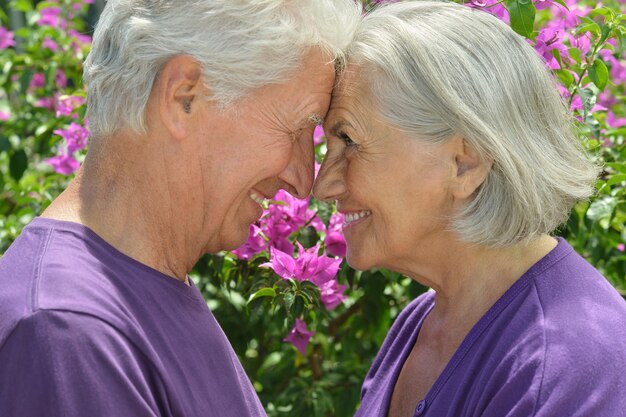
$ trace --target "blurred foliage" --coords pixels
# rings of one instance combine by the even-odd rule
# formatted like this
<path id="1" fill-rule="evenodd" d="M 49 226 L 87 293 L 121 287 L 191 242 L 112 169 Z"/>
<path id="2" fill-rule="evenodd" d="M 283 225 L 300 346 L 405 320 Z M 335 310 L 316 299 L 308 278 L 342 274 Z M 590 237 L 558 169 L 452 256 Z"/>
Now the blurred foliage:
<path id="1" fill-rule="evenodd" d="M 270 416 L 352 416 L 358 403 L 361 383 L 391 323 L 403 307 L 426 289 L 409 278 L 383 269 L 357 273 L 342 262 L 336 281 L 347 286 L 345 303 L 329 311 L 320 303 L 320 290 L 308 281 L 286 280 L 276 275 L 271 268 L 259 266 L 272 260 L 265 249 L 245 261 L 230 253 L 204 255 L 191 274 L 239 356 Z M 577 205 L 567 223 L 558 231 L 618 289 L 626 295 L 626 256 L 623 245 L 626 240 L 626 123 L 622 124 L 626 113 L 626 34 L 623 4 L 610 0 L 600 7 L 590 0 L 562 3 L 538 10 L 539 3 L 550 5 L 551 1 L 473 1 L 471 6 L 502 14 L 517 32 L 528 38 L 538 50 L 546 29 L 567 20 L 574 23 L 546 40 L 542 51 L 557 60 L 554 71 L 577 119 L 581 139 L 590 153 L 604 168 L 597 184 L 597 196 Z M 84 107 L 78 107 L 74 113 L 57 115 L 62 97 L 85 95 L 81 80 L 81 66 L 89 47 L 85 36 L 92 30 L 83 22 L 90 5 L 77 0 L 46 2 L 15 0 L 0 8 L 0 23 L 14 34 L 14 46 L 8 34 L 0 34 L 0 55 L 0 252 L 4 252 L 22 229 L 66 187 L 71 177 L 59 173 L 46 161 L 67 150 L 66 140 L 54 131 L 67 128 L 72 122 L 84 122 Z M 291 241 L 299 240 L 307 249 L 324 241 L 333 207 L 311 199 L 309 206 L 326 226 L 320 230 L 307 226 L 288 236 Z M 284 340 L 297 318 L 302 318 L 314 333 L 304 356 Z M 12 28 L 8 17 L 17 13 L 23 17 L 24 27 Z M 84 156 L 84 149 L 74 155 L 79 162 Z M 323 143 L 317 147 L 319 159 L 325 147 Z M 366 1 L 366 9 L 381 1 Z M 61 10 L 57 16 L 49 10 L 55 8 Z"/>

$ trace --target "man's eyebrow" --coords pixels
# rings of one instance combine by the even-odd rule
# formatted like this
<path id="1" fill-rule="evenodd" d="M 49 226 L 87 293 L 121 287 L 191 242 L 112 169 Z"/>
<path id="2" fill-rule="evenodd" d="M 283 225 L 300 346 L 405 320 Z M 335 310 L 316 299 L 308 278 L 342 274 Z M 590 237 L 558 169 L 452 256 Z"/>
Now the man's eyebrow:
<path id="1" fill-rule="evenodd" d="M 318 114 L 313 114 L 309 116 L 307 120 L 308 122 L 317 126 L 318 125 L 323 125 L 325 119 Z"/>

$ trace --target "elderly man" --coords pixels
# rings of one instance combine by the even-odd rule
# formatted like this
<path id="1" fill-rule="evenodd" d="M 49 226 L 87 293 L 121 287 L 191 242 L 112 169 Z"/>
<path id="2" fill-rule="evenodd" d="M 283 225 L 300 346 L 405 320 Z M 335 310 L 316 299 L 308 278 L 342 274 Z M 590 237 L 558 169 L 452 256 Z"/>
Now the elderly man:
<path id="1" fill-rule="evenodd" d="M 41 216 L 28 225 L 0 262 L 0 416 L 61 416 L 261 416 L 265 414 L 251 384 L 218 324 L 187 275 L 202 254 L 237 247 L 246 240 L 250 224 L 262 215 L 261 203 L 282 188 L 301 198 L 309 194 L 313 178 L 313 129 L 328 110 L 337 65 L 360 17 L 360 7 L 352 0 L 184 0 L 110 0 L 102 14 L 83 73 L 89 91 L 88 112 L 92 141 L 85 163 L 73 182 Z"/>

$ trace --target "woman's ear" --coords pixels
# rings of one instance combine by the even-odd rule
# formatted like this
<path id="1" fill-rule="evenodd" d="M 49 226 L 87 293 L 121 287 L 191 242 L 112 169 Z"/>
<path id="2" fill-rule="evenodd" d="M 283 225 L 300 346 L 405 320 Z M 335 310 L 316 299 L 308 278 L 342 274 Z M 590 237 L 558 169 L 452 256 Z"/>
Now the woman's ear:
<path id="1" fill-rule="evenodd" d="M 456 175 L 453 180 L 452 191 L 453 196 L 458 200 L 464 200 L 470 197 L 480 186 L 485 180 L 493 165 L 493 161 L 482 158 L 473 146 L 464 138 L 459 136 L 451 140 L 458 142 L 454 144 L 455 152 L 455 159 Z"/>
<path id="2" fill-rule="evenodd" d="M 188 135 L 195 116 L 199 110 L 200 97 L 206 96 L 206 89 L 202 81 L 200 64 L 189 55 L 180 55 L 169 60 L 160 71 L 157 90 L 159 113 L 164 126 L 174 138 L 181 139 Z"/>

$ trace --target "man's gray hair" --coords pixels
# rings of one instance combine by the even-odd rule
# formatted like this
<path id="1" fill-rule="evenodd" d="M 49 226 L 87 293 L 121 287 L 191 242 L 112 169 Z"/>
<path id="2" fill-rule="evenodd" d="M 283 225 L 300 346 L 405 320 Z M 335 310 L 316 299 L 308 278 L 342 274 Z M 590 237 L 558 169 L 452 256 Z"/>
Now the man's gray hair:
<path id="1" fill-rule="evenodd" d="M 154 81 L 164 64 L 172 57 L 184 54 L 191 56 L 201 64 L 205 82 L 210 92 L 210 98 L 224 107 L 258 87 L 287 81 L 297 69 L 304 54 L 312 47 L 320 47 L 339 63 L 361 17 L 361 6 L 353 0 L 109 0 L 96 27 L 91 51 L 84 64 L 84 78 L 88 91 L 87 105 L 90 130 L 94 137 L 109 136 L 119 129 L 126 128 L 145 134 L 144 112 Z"/>
<path id="2" fill-rule="evenodd" d="M 366 16 L 347 52 L 347 62 L 357 64 L 381 119 L 420 140 L 440 142 L 460 133 L 485 161 L 493 161 L 492 169 L 469 203 L 451 219 L 451 228 L 463 241 L 495 247 L 527 242 L 543 233 L 550 233 L 566 220 L 575 202 L 591 195 L 598 170 L 585 153 L 575 133 L 572 117 L 558 91 L 552 75 L 530 45 L 502 21 L 482 11 L 452 3 L 432 1 L 414 1 L 383 6 Z"/>

